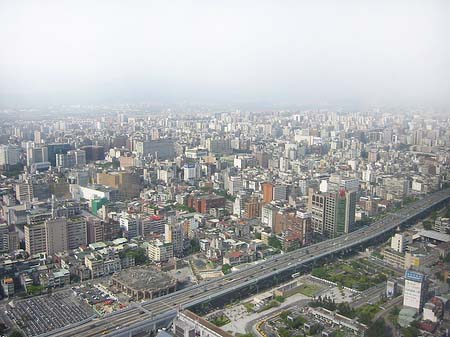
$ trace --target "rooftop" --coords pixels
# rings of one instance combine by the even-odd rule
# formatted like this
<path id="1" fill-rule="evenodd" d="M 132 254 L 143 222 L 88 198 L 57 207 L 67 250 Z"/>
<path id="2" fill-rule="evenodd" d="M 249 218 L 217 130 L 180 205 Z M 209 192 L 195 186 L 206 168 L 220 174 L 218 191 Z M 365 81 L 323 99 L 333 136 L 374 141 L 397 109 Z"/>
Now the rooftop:
<path id="1" fill-rule="evenodd" d="M 138 267 L 132 267 L 120 272 L 113 275 L 113 279 L 114 279 L 129 287 L 139 290 L 148 290 L 161 288 L 166 286 L 175 284 L 177 281 L 168 274 L 163 272 L 158 271 L 152 268 Z"/>

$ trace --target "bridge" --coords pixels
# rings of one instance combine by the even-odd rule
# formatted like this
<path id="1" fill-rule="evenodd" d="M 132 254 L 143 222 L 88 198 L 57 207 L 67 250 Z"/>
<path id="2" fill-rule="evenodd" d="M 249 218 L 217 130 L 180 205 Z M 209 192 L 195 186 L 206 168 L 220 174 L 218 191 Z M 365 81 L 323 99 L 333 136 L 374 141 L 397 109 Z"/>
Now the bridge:
<path id="1" fill-rule="evenodd" d="M 131 336 L 148 331 L 152 331 L 167 324 L 176 314 L 177 309 L 191 308 L 223 298 L 230 298 L 244 291 L 244 296 L 249 294 L 265 283 L 281 280 L 318 260 L 353 249 L 360 249 L 375 242 L 381 238 L 384 239 L 399 227 L 409 225 L 425 216 L 434 209 L 443 206 L 450 198 L 450 189 L 445 189 L 431 194 L 420 200 L 414 202 L 394 213 L 388 213 L 384 218 L 365 227 L 345 235 L 309 246 L 287 253 L 272 257 L 260 263 L 207 282 L 194 286 L 145 302 L 140 303 L 101 318 L 66 327 L 59 331 L 48 332 L 47 336 L 70 337 L 68 336 L 91 337 L 102 335 L 122 337 Z"/>

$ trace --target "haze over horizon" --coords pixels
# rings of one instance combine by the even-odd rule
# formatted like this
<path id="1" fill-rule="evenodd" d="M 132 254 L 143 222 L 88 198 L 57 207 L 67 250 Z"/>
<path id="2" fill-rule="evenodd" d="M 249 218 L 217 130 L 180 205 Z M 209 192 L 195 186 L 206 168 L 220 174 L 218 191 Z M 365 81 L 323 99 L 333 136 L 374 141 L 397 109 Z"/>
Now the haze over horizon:
<path id="1" fill-rule="evenodd" d="M 105 1 L 23 1 L 0 2 L 0 106 L 40 104 L 69 104 L 155 102 L 177 103 L 184 102 L 223 104 L 244 102 L 278 104 L 353 103 L 450 105 L 450 48 L 448 41 L 450 5 L 448 1 L 324 1 L 231 1 L 221 2 L 196 0 L 192 1 Z"/>

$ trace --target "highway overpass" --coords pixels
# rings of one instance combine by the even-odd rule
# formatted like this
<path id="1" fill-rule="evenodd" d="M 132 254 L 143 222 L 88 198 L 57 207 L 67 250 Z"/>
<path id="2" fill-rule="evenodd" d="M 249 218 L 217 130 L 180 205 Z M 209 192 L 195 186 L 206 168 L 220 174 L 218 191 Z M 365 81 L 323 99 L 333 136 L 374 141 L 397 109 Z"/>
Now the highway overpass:
<path id="1" fill-rule="evenodd" d="M 68 327 L 61 331 L 56 331 L 46 334 L 46 336 L 66 337 L 70 336 L 91 337 L 102 335 L 109 336 L 131 336 L 140 332 L 153 330 L 158 327 L 168 323 L 176 314 L 176 309 L 190 308 L 225 297 L 229 298 L 245 289 L 248 296 L 250 288 L 258 290 L 258 286 L 277 277 L 298 271 L 301 267 L 331 255 L 352 249 L 358 249 L 374 243 L 381 237 L 385 237 L 398 227 L 408 225 L 427 215 L 430 211 L 447 203 L 450 199 L 450 188 L 429 195 L 422 199 L 412 203 L 394 213 L 389 213 L 382 219 L 366 227 L 340 237 L 322 242 L 288 253 L 275 256 L 260 263 L 222 277 L 160 297 L 150 301 L 144 302 L 98 319 L 85 323 Z"/>

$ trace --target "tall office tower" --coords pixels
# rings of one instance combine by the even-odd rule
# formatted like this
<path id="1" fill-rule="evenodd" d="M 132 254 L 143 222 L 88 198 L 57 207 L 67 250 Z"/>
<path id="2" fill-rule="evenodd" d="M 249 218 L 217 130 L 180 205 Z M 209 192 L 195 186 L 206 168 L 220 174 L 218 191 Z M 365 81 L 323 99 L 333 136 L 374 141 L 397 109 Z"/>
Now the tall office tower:
<path id="1" fill-rule="evenodd" d="M 308 209 L 311 216 L 311 225 L 313 232 L 317 233 L 321 235 L 324 234 L 324 227 L 325 207 L 326 197 L 322 194 L 310 192 L 309 199 Z"/>
<path id="2" fill-rule="evenodd" d="M 48 152 L 48 160 L 51 164 L 52 166 L 56 166 L 56 155 L 59 154 L 66 154 L 71 148 L 70 144 L 66 143 L 53 143 L 51 144 L 47 144 Z"/>
<path id="3" fill-rule="evenodd" d="M 9 228 L 7 224 L 0 224 L 0 252 L 8 252 L 9 250 Z"/>
<path id="4" fill-rule="evenodd" d="M 266 203 L 270 203 L 273 199 L 273 193 L 274 185 L 271 183 L 267 182 L 262 184 L 263 194 L 263 202 Z"/>
<path id="5" fill-rule="evenodd" d="M 234 195 L 241 191 L 242 187 L 242 179 L 240 175 L 235 175 L 237 176 L 229 176 L 228 181 L 228 187 L 227 189 L 229 194 Z"/>
<path id="6" fill-rule="evenodd" d="M 42 143 L 42 133 L 40 131 L 36 130 L 35 132 L 34 130 L 34 142 L 38 144 L 41 143 Z"/>
<path id="7" fill-rule="evenodd" d="M 47 243 L 46 228 L 45 223 L 41 222 L 42 223 L 28 224 L 24 226 L 25 245 L 25 249 L 28 254 L 33 255 L 39 253 L 43 253 L 47 252 Z"/>
<path id="8" fill-rule="evenodd" d="M 157 140 L 147 140 L 143 141 L 139 140 L 134 142 L 135 151 L 140 154 L 144 156 L 152 156 L 155 158 L 162 159 L 162 160 L 174 158 L 176 154 L 175 151 L 174 139 L 159 139 Z"/>
<path id="9" fill-rule="evenodd" d="M 99 218 L 93 217 L 89 217 L 87 220 L 87 242 L 88 244 L 93 243 L 104 241 L 104 226 L 103 222 L 104 221 Z"/>
<path id="10" fill-rule="evenodd" d="M 71 151 L 75 157 L 75 163 L 77 167 L 84 167 L 86 164 L 86 152 L 83 150 L 78 150 L 80 149 Z"/>
<path id="11" fill-rule="evenodd" d="M 67 220 L 64 218 L 54 218 L 46 220 L 44 223 L 45 225 L 46 237 L 46 250 L 49 255 L 53 255 L 58 252 L 62 252 L 67 250 L 68 246 L 68 241 Z"/>
<path id="12" fill-rule="evenodd" d="M 427 289 L 425 276 L 422 274 L 408 269 L 405 273 L 405 281 L 404 294 L 403 305 L 417 310 L 419 313 L 422 309 L 425 301 L 426 291 Z"/>
<path id="13" fill-rule="evenodd" d="M 104 172 L 102 173 L 97 173 L 97 183 L 111 187 L 119 190 L 120 197 L 124 199 L 128 199 L 133 198 L 139 196 L 140 190 L 140 178 L 137 174 L 133 173 L 125 172 L 112 172 L 108 173 Z"/>
<path id="14" fill-rule="evenodd" d="M 87 228 L 86 219 L 81 216 L 77 217 L 67 218 L 67 248 L 71 250 L 79 248 L 81 246 L 87 246 Z"/>
<path id="15" fill-rule="evenodd" d="M 40 145 L 33 144 L 32 142 L 27 142 L 26 146 L 27 160 L 27 166 L 30 166 L 35 163 L 40 163 L 47 162 L 49 161 L 48 154 L 48 148 L 44 146 Z"/>
<path id="16" fill-rule="evenodd" d="M 287 200 L 287 186 L 282 184 L 275 184 L 273 188 L 273 200 Z"/>
<path id="17" fill-rule="evenodd" d="M 183 229 L 182 224 L 170 225 L 172 224 L 166 224 L 165 227 L 165 241 L 169 243 L 172 243 L 175 257 L 176 256 L 182 256 L 183 254 Z"/>
<path id="18" fill-rule="evenodd" d="M 324 229 L 324 233 L 328 238 L 333 238 L 349 232 L 353 231 L 355 222 L 356 198 L 356 191 L 346 191 L 343 187 L 336 193 L 330 193 L 325 196 L 325 206 Z"/>
<path id="19" fill-rule="evenodd" d="M 120 222 L 120 226 L 124 231 L 125 236 L 129 239 L 135 238 L 136 237 L 140 235 L 140 224 L 137 218 L 123 211 L 120 217 L 119 222 Z"/>
<path id="20" fill-rule="evenodd" d="M 4 167 L 17 165 L 19 162 L 19 157 L 20 151 L 18 147 L 11 145 L 0 145 L 0 167 Z"/>
<path id="21" fill-rule="evenodd" d="M 86 152 L 83 150 L 70 150 L 72 151 L 68 151 L 65 155 L 64 153 L 60 154 L 56 154 L 56 166 L 58 167 L 65 168 L 84 167 L 86 164 Z"/>
<path id="22" fill-rule="evenodd" d="M 15 187 L 16 197 L 17 200 L 23 203 L 26 202 L 31 202 L 33 199 L 33 184 L 29 181 L 24 181 L 26 182 L 17 183 Z"/>
<path id="23" fill-rule="evenodd" d="M 355 219 L 356 201 L 357 195 L 356 191 L 346 191 L 342 186 L 339 191 L 335 193 L 328 193 L 324 194 L 318 193 L 313 193 L 310 195 L 308 208 L 311 215 L 311 223 L 313 231 L 331 238 L 339 236 L 345 233 L 349 233 L 354 230 Z"/>

